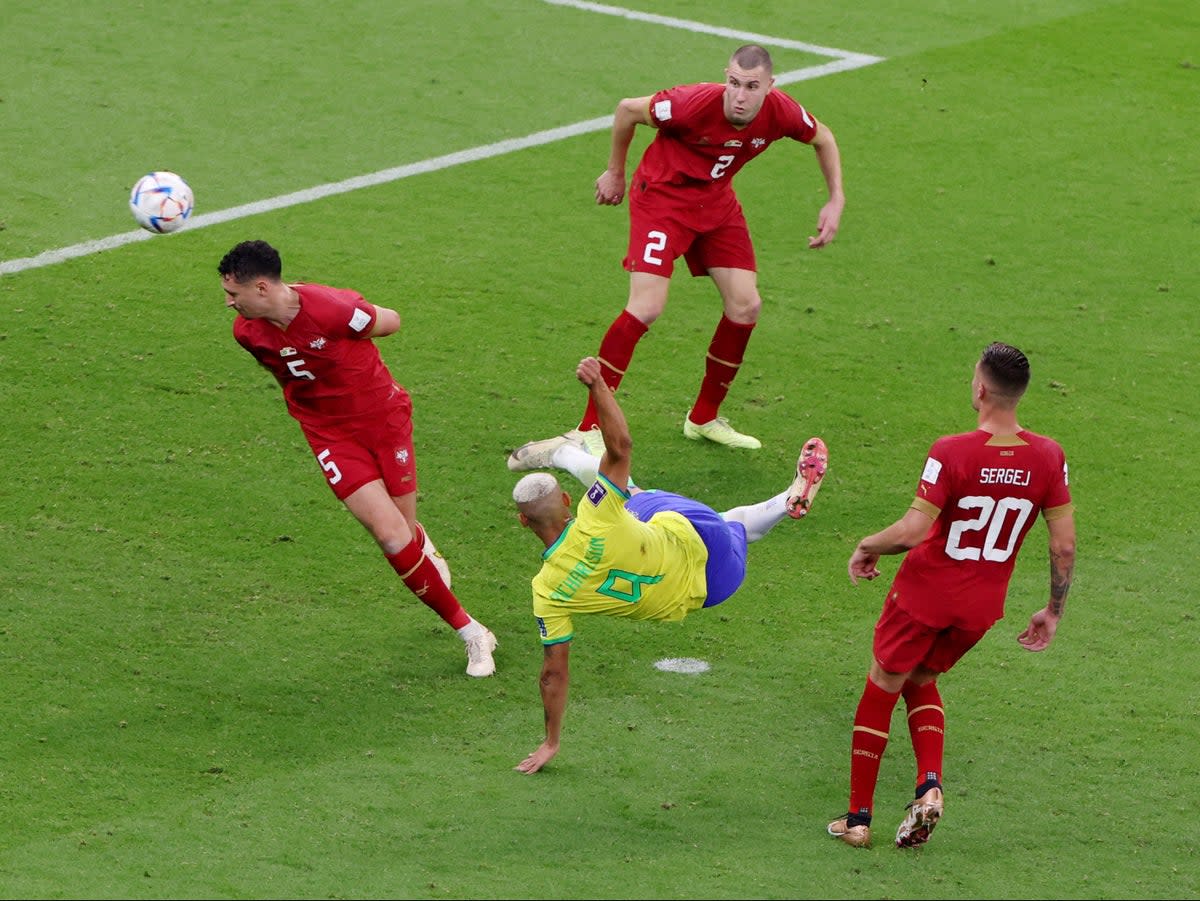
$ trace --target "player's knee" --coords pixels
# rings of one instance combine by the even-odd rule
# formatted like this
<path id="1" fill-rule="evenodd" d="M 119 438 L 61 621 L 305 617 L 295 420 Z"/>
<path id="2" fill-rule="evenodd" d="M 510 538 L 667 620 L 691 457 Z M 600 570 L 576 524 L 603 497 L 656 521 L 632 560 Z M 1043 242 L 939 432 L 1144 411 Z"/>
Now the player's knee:
<path id="1" fill-rule="evenodd" d="M 728 318 L 735 322 L 743 324 L 752 324 L 757 322 L 761 312 L 762 300 L 756 291 L 749 295 L 740 295 L 727 299 L 725 303 L 725 313 Z"/>
<path id="2" fill-rule="evenodd" d="M 641 297 L 637 298 L 631 297 L 626 307 L 626 312 L 648 327 L 659 318 L 665 308 L 666 298 L 649 298 Z"/>
<path id="3" fill-rule="evenodd" d="M 372 530 L 372 534 L 384 554 L 389 555 L 395 554 L 410 544 L 414 539 L 414 532 L 408 528 L 407 523 L 397 523 L 388 527 Z"/>

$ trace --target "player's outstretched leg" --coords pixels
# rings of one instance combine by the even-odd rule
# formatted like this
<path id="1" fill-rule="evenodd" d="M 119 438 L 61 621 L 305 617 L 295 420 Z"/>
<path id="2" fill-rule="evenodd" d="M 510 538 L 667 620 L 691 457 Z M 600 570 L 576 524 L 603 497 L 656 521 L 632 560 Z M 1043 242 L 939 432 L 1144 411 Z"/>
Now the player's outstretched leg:
<path id="1" fill-rule="evenodd" d="M 585 450 L 581 432 L 575 429 L 551 438 L 528 442 L 512 452 L 507 461 L 508 468 L 512 471 L 523 471 L 550 468 L 554 468 L 553 457 L 556 450 L 563 445 L 573 444 Z"/>
<path id="2" fill-rule="evenodd" d="M 802 518 L 809 512 L 827 467 L 828 452 L 822 439 L 815 437 L 807 441 L 797 462 L 795 478 L 787 490 L 761 503 L 734 508 L 721 514 L 726 520 L 740 522 L 745 528 L 748 543 L 762 538 L 787 515 L 796 520 Z"/>
<path id="3" fill-rule="evenodd" d="M 587 430 L 575 429 L 570 430 L 565 434 L 574 442 L 578 442 L 588 453 L 597 458 L 603 457 L 606 448 L 601 430 L 597 426 Z"/>
<path id="4" fill-rule="evenodd" d="M 803 518 L 810 510 L 827 470 L 828 462 L 828 450 L 823 440 L 819 437 L 812 437 L 805 443 L 796 464 L 796 476 L 789 489 L 786 507 L 789 516 L 795 519 Z"/>

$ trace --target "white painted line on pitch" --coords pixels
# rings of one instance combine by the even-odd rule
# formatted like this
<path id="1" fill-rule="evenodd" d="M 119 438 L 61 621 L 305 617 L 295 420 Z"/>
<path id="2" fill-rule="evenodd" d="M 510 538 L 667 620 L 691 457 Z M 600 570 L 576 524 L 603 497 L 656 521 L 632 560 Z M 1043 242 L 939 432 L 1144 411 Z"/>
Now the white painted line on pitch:
<path id="1" fill-rule="evenodd" d="M 612 124 L 612 115 L 601 117 L 436 157 L 221 210 L 192 216 L 179 232 L 169 235 L 158 235 L 139 229 L 44 252 L 32 257 L 0 261 L 0 276 L 52 265 L 148 239 L 167 240 L 193 229 L 224 223 L 406 178 L 539 146 L 609 128 Z M 543 0 L 548 3 L 643 20 L 662 25 L 839 57 L 829 62 L 776 75 L 776 84 L 795 83 L 880 62 L 883 58 L 710 26 L 703 24 L 573 0 Z"/>
<path id="2" fill-rule="evenodd" d="M 368 174 L 222 210 L 191 216 L 179 232 L 161 236 L 140 229 L 41 253 L 37 256 L 0 262 L 0 275 L 46 266 L 146 239 L 168 240 L 187 231 L 302 204 L 356 190 L 546 144 L 610 127 L 612 115 L 535 133 L 521 138 L 510 139 Z"/>
<path id="3" fill-rule="evenodd" d="M 856 60 L 858 66 L 881 62 L 883 58 L 781 38 L 709 25 L 702 23 L 579 0 L 543 0 L 548 4 L 562 6 L 674 28 L 742 40 L 746 42 L 805 51 L 820 55 Z"/>

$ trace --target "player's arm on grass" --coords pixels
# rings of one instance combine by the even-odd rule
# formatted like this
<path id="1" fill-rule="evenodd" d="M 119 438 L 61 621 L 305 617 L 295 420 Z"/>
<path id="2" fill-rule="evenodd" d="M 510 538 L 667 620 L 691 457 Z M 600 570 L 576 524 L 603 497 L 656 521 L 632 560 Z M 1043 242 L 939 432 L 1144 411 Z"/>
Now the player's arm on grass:
<path id="1" fill-rule="evenodd" d="M 903 553 L 920 543 L 928 533 L 935 520 L 927 512 L 911 506 L 902 518 L 876 534 L 863 538 L 856 547 L 848 563 L 849 577 L 855 585 L 861 577 L 870 581 L 880 575 L 877 565 L 880 556 Z"/>
<path id="2" fill-rule="evenodd" d="M 514 768 L 518 771 L 529 774 L 537 772 L 558 753 L 562 723 L 567 703 L 569 680 L 569 642 L 544 646 L 544 660 L 539 682 L 545 714 L 545 739 L 539 747 Z"/>
<path id="3" fill-rule="evenodd" d="M 606 448 L 599 465 L 599 473 L 623 491 L 627 491 L 631 466 L 632 440 L 625 417 L 612 392 L 603 378 L 599 361 L 593 357 L 584 357 L 577 369 L 577 377 L 588 388 L 595 407 L 600 428 Z"/>
<path id="4" fill-rule="evenodd" d="M 1046 607 L 1032 615 L 1029 625 L 1018 637 L 1019 643 L 1029 651 L 1041 651 L 1051 643 L 1065 608 L 1065 602 L 1071 586 L 1075 561 L 1076 532 L 1073 515 L 1069 514 L 1046 520 L 1049 536 L 1050 580 L 1050 598 Z"/>

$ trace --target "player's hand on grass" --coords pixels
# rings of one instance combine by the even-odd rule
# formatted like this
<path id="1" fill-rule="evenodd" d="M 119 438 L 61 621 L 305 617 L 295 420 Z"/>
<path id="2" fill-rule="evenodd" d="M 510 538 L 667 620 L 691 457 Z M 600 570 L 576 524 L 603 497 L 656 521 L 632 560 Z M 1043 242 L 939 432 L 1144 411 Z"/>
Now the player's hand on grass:
<path id="1" fill-rule="evenodd" d="M 536 773 L 556 755 L 558 749 L 556 745 L 552 746 L 547 742 L 543 742 L 538 748 L 514 768 L 516 771 L 528 774 Z"/>

